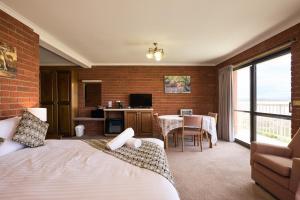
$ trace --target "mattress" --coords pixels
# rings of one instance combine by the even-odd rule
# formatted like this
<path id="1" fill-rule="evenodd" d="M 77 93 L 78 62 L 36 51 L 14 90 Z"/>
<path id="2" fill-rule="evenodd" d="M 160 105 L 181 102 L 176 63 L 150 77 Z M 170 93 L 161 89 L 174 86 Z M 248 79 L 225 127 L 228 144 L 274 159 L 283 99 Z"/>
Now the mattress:
<path id="1" fill-rule="evenodd" d="M 134 166 L 96 149 L 79 140 L 46 140 L 45 146 L 35 148 L 26 148 L 4 156 L 0 157 L 0 199 L 15 199 L 22 200 L 45 199 L 70 199 L 74 200 L 79 199 L 103 199 L 116 200 L 129 199 L 133 200 L 137 199 L 174 200 L 180 199 L 174 186 L 164 177 L 152 171 Z"/>

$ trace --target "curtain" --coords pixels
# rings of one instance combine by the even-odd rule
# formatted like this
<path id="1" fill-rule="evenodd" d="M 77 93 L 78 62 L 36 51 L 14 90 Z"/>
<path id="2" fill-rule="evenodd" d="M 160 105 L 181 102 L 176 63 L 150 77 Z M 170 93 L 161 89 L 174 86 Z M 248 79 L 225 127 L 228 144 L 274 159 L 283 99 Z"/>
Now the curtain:
<path id="1" fill-rule="evenodd" d="M 222 139 L 226 141 L 232 142 L 234 141 L 233 124 L 233 116 L 232 94 L 233 76 L 233 66 L 229 66 L 223 68 L 219 70 L 218 76 L 219 84 L 219 107 L 218 105 L 219 111 L 218 131 L 218 135 L 219 139 Z"/>

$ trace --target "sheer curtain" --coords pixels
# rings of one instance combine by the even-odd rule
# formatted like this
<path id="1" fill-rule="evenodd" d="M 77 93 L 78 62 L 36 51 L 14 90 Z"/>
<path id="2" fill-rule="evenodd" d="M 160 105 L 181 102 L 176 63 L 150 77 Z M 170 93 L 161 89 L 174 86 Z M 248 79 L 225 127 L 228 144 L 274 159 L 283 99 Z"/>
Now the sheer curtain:
<path id="1" fill-rule="evenodd" d="M 218 138 L 221 139 L 232 142 L 234 141 L 233 124 L 233 117 L 232 92 L 233 78 L 232 73 L 233 75 L 233 66 L 228 66 L 220 69 L 218 73 L 219 87 L 219 111 L 218 132 Z"/>

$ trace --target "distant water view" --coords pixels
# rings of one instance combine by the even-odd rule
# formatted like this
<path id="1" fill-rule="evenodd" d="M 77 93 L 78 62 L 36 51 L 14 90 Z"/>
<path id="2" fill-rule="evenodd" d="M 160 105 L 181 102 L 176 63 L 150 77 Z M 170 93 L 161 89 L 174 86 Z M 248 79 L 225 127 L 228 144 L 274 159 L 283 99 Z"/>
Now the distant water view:
<path id="1" fill-rule="evenodd" d="M 292 114 L 289 111 L 289 105 L 291 97 L 291 53 L 287 53 L 264 61 L 257 61 L 245 67 L 235 70 L 233 74 L 233 100 L 235 109 L 234 116 L 234 130 L 237 138 L 245 142 L 250 143 L 250 135 L 256 136 L 256 141 L 275 144 L 286 145 L 291 139 L 291 120 L 287 118 Z M 256 123 L 254 133 L 250 134 L 250 112 L 250 100 L 252 97 L 255 101 L 256 105 L 255 112 L 269 114 L 268 117 L 254 115 Z M 271 115 L 281 115 L 284 117 L 280 118 Z M 256 87 L 251 87 L 252 84 Z"/>
<path id="2" fill-rule="evenodd" d="M 256 123 L 257 141 L 282 145 L 285 145 L 290 142 L 291 138 L 291 122 L 290 120 L 274 118 L 257 116 L 256 119 Z M 248 113 L 240 112 L 234 112 L 234 118 L 235 122 L 234 131 L 236 135 L 236 138 L 248 143 L 250 142 L 250 116 Z M 262 101 L 257 101 L 257 112 L 276 114 L 285 115 L 292 115 L 289 111 L 289 101 L 277 100 L 279 101 L 260 100 Z M 250 109 L 246 107 L 250 104 L 248 101 L 238 101 L 238 107 L 246 110 Z"/>

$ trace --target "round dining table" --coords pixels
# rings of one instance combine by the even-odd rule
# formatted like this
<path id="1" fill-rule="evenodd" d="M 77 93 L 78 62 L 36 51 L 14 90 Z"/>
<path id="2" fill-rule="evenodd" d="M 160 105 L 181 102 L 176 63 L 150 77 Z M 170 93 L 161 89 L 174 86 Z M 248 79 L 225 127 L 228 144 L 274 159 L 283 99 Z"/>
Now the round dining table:
<path id="1" fill-rule="evenodd" d="M 159 121 L 159 125 L 161 128 L 161 133 L 163 136 L 165 144 L 165 148 L 168 148 L 168 135 L 170 132 L 183 126 L 183 117 L 178 115 L 161 115 L 159 116 L 158 117 Z M 216 144 L 217 140 L 216 123 L 215 118 L 210 116 L 203 115 L 199 115 L 202 116 L 202 129 L 208 133 L 209 133 L 210 148 L 212 148 L 212 144 Z"/>

